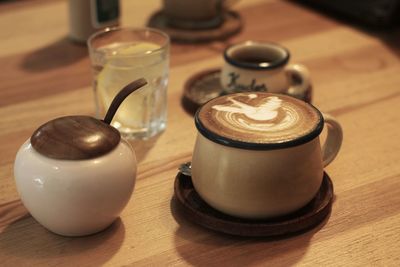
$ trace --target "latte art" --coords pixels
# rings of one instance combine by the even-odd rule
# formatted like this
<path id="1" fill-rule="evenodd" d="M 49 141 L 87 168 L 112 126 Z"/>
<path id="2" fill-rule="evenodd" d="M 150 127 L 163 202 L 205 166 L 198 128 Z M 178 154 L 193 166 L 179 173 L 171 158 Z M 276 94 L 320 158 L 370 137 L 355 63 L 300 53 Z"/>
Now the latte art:
<path id="1" fill-rule="evenodd" d="M 282 100 L 276 96 L 272 96 L 262 99 L 261 105 L 252 106 L 236 100 L 232 97 L 226 97 L 232 103 L 230 106 L 226 105 L 215 105 L 211 108 L 220 111 L 215 113 L 215 119 L 222 124 L 227 124 L 237 128 L 238 131 L 271 131 L 273 132 L 289 128 L 299 119 L 298 114 L 289 109 L 290 110 L 283 110 L 282 105 Z M 258 98 L 254 93 L 247 96 L 251 99 Z M 242 118 L 242 114 L 246 117 L 247 118 Z"/>
<path id="2" fill-rule="evenodd" d="M 198 115 L 198 119 L 206 129 L 217 135 L 234 140 L 250 143 L 279 143 L 294 140 L 306 135 L 314 130 L 322 119 L 318 111 L 311 106 L 299 100 L 287 96 L 258 92 L 254 93 L 242 93 L 223 96 L 212 100 L 202 107 Z"/>
<path id="3" fill-rule="evenodd" d="M 227 99 L 233 103 L 230 106 L 226 105 L 217 105 L 211 107 L 219 111 L 224 111 L 229 114 L 243 114 L 251 119 L 256 120 L 270 120 L 275 118 L 278 114 L 277 109 L 281 107 L 282 100 L 275 96 L 272 96 L 265 99 L 266 101 L 258 106 L 253 106 L 240 102 L 236 100 L 232 97 L 227 97 Z M 257 94 L 250 94 L 247 96 L 251 99 L 257 98 Z"/>

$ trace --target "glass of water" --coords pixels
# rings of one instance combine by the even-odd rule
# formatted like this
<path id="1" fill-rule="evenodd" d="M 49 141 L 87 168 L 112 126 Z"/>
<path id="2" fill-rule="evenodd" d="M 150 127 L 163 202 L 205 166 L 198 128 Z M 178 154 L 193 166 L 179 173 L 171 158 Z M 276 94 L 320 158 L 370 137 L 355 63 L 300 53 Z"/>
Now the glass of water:
<path id="1" fill-rule="evenodd" d="M 149 28 L 108 28 L 92 35 L 88 40 L 88 44 L 94 78 L 93 85 L 98 119 L 103 117 L 115 95 L 126 85 L 139 78 L 145 78 L 148 84 L 126 98 L 118 110 L 112 122 L 113 126 L 119 130 L 124 137 L 132 139 L 147 139 L 161 132 L 166 128 L 167 118 L 167 90 L 169 70 L 169 55 L 170 39 L 166 34 L 158 30 Z"/>

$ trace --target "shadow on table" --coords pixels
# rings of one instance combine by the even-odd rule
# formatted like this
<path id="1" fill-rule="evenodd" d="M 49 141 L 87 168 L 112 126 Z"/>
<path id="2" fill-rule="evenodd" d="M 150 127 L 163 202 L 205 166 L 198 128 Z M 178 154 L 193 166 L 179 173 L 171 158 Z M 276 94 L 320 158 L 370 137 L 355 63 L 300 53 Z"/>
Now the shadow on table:
<path id="1" fill-rule="evenodd" d="M 54 266 L 60 263 L 68 261 L 68 265 L 75 266 L 79 266 L 85 262 L 95 266 L 99 266 L 108 261 L 119 249 L 123 242 L 125 234 L 125 229 L 122 221 L 118 218 L 111 226 L 99 233 L 83 237 L 65 237 L 54 234 L 44 228 L 31 217 L 17 221 L 5 228 L 0 235 L 0 259 L 14 259 L 17 264 L 14 266 L 43 265 L 49 265 Z"/>
<path id="2" fill-rule="evenodd" d="M 72 64 L 80 60 L 88 55 L 88 50 L 86 45 L 79 44 L 75 43 L 68 38 L 64 37 L 37 50 L 31 52 L 22 60 L 21 67 L 26 70 L 32 72 L 40 72 L 62 67 Z"/>
<path id="3" fill-rule="evenodd" d="M 400 59 L 400 29 L 394 29 L 392 30 L 387 32 L 371 33 L 369 33 L 373 36 L 378 38 L 383 41 L 383 42 L 387 47 L 391 49 L 391 51 L 395 53 L 397 57 L 399 57 Z"/>
<path id="4" fill-rule="evenodd" d="M 129 142 L 132 146 L 135 152 L 136 156 L 137 162 L 141 162 L 155 145 L 158 139 L 161 135 L 163 133 L 160 133 L 146 140 L 129 140 Z"/>
<path id="5" fill-rule="evenodd" d="M 329 220 L 330 214 L 321 223 L 311 230 L 301 232 L 295 235 L 284 236 L 277 238 L 251 237 L 241 237 L 223 234 L 207 229 L 193 223 L 186 219 L 180 211 L 179 204 L 175 198 L 172 198 L 170 204 L 172 215 L 179 225 L 175 235 L 175 245 L 177 251 L 185 261 L 194 266 L 207 266 L 211 263 L 218 265 L 233 266 L 244 266 L 261 264 L 274 266 L 278 264 L 288 266 L 294 265 L 301 260 L 306 253 L 311 240 L 314 234 L 318 232 Z M 191 242 L 182 242 L 182 240 L 187 240 Z"/>
<path id="6" fill-rule="evenodd" d="M 325 7 L 320 6 L 308 3 L 302 3 L 298 1 L 292 0 L 286 0 L 290 3 L 304 8 L 314 12 L 317 12 L 341 24 L 344 24 L 352 27 L 366 34 L 379 39 L 400 58 L 400 20 L 395 21 L 389 25 L 385 26 L 385 25 L 376 26 L 363 22 L 356 18 L 353 18 L 348 15 L 343 14 L 329 9 Z"/>

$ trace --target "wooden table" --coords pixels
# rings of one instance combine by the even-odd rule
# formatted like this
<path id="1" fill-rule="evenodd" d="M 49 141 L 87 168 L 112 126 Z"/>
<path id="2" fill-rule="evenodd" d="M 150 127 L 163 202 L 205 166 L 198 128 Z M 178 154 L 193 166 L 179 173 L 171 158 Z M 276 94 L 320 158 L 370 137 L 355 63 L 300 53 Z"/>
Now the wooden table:
<path id="1" fill-rule="evenodd" d="M 53 118 L 69 114 L 94 114 L 90 67 L 86 47 L 73 44 L 68 40 L 67 1 L 8 1 L 0 4 L 0 65 L 0 149 L 0 266 L 119 266 L 132 265 L 145 266 L 182 265 L 205 266 L 246 266 L 250 265 L 287 266 L 291 265 L 308 266 L 399 266 L 400 262 L 400 47 L 399 31 L 394 30 L 381 33 L 366 31 L 325 16 L 293 2 L 265 0 L 243 1 L 235 6 L 245 20 L 245 27 L 241 33 L 228 41 L 196 45 L 173 44 L 171 55 L 171 70 L 168 96 L 169 114 L 167 130 L 158 138 L 145 142 L 133 142 L 140 162 L 137 183 L 133 197 L 117 222 L 104 232 L 84 238 L 67 238 L 52 234 L 39 225 L 26 211 L 19 201 L 13 177 L 13 161 L 19 147 L 39 125 Z M 282 44 L 292 51 L 292 62 L 300 62 L 310 67 L 315 91 L 313 103 L 322 110 L 336 116 L 344 127 L 344 142 L 338 158 L 326 169 L 334 181 L 335 199 L 330 217 L 319 227 L 303 234 L 280 240 L 241 238 L 219 234 L 202 228 L 188 221 L 177 212 L 173 197 L 173 183 L 179 164 L 190 160 L 196 134 L 192 116 L 184 112 L 180 102 L 184 82 L 195 72 L 222 65 L 221 51 L 226 44 L 248 39 L 271 40 Z M 122 26 L 144 26 L 151 13 L 159 9 L 161 0 L 132 1 L 124 0 L 122 4 Z"/>

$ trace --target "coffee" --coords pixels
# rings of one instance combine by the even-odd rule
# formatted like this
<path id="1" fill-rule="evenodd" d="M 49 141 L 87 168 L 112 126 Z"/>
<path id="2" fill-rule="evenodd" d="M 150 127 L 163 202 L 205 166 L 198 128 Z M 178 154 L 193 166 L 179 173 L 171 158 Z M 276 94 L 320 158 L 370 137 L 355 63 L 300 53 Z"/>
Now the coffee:
<path id="1" fill-rule="evenodd" d="M 256 146 L 276 144 L 280 145 L 303 140 L 305 138 L 310 140 L 316 136 L 321 132 L 323 123 L 322 116 L 319 111 L 312 106 L 304 102 L 288 96 L 259 92 L 250 92 L 227 95 L 211 100 L 202 107 L 196 116 L 196 122 L 199 130 L 205 132 L 205 136 L 211 136 L 211 138 L 228 139 L 223 141 L 228 145 L 231 140 L 235 147 L 242 142 L 254 144 Z"/>
<path id="2" fill-rule="evenodd" d="M 254 64 L 260 64 L 266 66 L 268 66 L 276 62 L 281 62 L 279 61 L 285 60 L 286 56 L 285 51 L 281 50 L 273 49 L 269 47 L 261 46 L 255 46 L 249 47 L 249 46 L 238 49 L 232 49 L 230 53 L 230 57 L 239 64 L 241 63 Z"/>

